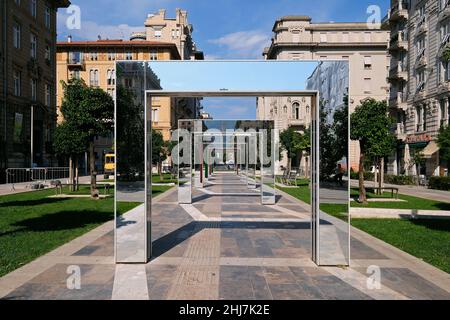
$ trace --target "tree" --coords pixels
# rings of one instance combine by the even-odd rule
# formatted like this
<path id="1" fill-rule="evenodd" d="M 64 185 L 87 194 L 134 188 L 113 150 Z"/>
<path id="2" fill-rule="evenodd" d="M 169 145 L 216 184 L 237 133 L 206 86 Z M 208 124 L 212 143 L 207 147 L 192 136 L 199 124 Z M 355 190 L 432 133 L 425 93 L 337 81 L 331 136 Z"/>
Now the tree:
<path id="1" fill-rule="evenodd" d="M 163 181 L 164 179 L 162 168 L 162 163 L 169 157 L 174 144 L 170 141 L 164 141 L 163 136 L 161 132 L 154 129 L 152 129 L 152 164 L 157 166 L 158 172 L 160 176 L 160 180 Z"/>
<path id="2" fill-rule="evenodd" d="M 85 135 L 88 141 L 88 145 L 90 162 L 91 190 L 91 194 L 94 198 L 97 194 L 96 187 L 95 157 L 94 148 L 95 138 L 99 136 L 105 136 L 111 133 L 113 127 L 114 117 L 114 102 L 111 96 L 103 90 L 99 88 L 87 87 L 82 80 L 72 80 L 67 84 L 63 82 L 64 95 L 61 110 L 65 120 L 75 132 Z"/>
<path id="3" fill-rule="evenodd" d="M 374 159 L 377 157 L 384 157 L 390 154 L 394 148 L 396 139 L 391 130 L 393 120 L 388 114 L 388 107 L 385 101 L 380 102 L 371 98 L 365 100 L 361 105 L 357 107 L 351 115 L 351 139 L 358 141 L 360 145 L 359 176 L 359 201 L 363 203 L 367 203 L 366 191 L 364 185 L 364 164 L 367 159 Z"/>
<path id="4" fill-rule="evenodd" d="M 309 130 L 302 134 L 296 131 L 291 127 L 281 132 L 279 137 L 282 150 L 287 152 L 288 162 L 288 171 L 292 170 L 292 159 L 296 157 L 301 153 L 309 149 L 310 145 Z"/>
<path id="5" fill-rule="evenodd" d="M 446 162 L 447 164 L 447 168 L 450 164 L 450 125 L 442 127 L 441 127 L 437 140 L 440 150 L 439 155 L 440 153 L 440 158 Z"/>
<path id="6" fill-rule="evenodd" d="M 336 172 L 338 161 L 342 160 L 343 156 L 339 147 L 337 147 L 346 144 L 341 142 L 342 137 L 337 136 L 334 131 L 336 125 L 330 119 L 330 114 L 325 107 L 325 102 L 321 100 L 319 113 L 320 121 L 320 155 L 319 172 L 321 181 L 329 181 Z M 348 137 L 347 133 L 344 137 Z M 348 140 L 343 138 L 345 142 Z"/>
<path id="7" fill-rule="evenodd" d="M 71 183 L 71 191 L 78 189 L 78 159 L 80 155 L 84 153 L 87 147 L 88 141 L 87 135 L 83 132 L 78 132 L 76 128 L 72 127 L 71 123 L 65 122 L 60 125 L 56 127 L 54 134 L 53 145 L 56 153 L 62 156 L 69 158 L 69 176 Z"/>

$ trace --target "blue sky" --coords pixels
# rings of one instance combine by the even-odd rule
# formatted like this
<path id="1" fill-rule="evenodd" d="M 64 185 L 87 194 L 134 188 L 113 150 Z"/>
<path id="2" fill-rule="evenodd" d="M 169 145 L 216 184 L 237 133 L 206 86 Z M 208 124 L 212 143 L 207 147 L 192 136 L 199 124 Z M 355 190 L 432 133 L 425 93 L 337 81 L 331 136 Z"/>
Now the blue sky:
<path id="1" fill-rule="evenodd" d="M 72 4 L 79 6 L 81 10 L 81 30 L 68 30 L 66 26 L 67 14 L 66 9 L 60 9 L 58 15 L 58 38 L 63 41 L 70 33 L 77 40 L 95 40 L 99 34 L 103 38 L 116 39 L 120 38 L 127 39 L 131 31 L 143 30 L 147 14 L 156 12 L 160 8 L 167 8 L 167 17 L 175 17 L 175 8 L 180 8 L 188 11 L 188 20 L 194 27 L 194 39 L 199 49 L 204 51 L 207 59 L 262 59 L 261 53 L 264 47 L 269 45 L 272 34 L 272 28 L 276 19 L 285 15 L 310 15 L 314 22 L 334 22 L 367 21 L 368 17 L 367 8 L 371 5 L 379 5 L 383 16 L 387 11 L 390 0 L 322 0 L 318 1 L 300 0 L 126 0 L 71 0 Z M 215 117 L 220 118 L 220 111 Z M 247 115 L 254 114 L 254 110 Z"/>

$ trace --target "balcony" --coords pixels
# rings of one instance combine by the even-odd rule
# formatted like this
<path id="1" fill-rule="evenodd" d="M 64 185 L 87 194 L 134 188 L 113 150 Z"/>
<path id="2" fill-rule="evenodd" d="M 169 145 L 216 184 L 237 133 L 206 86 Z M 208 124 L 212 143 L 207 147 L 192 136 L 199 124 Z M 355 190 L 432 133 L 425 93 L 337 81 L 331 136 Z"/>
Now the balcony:
<path id="1" fill-rule="evenodd" d="M 85 66 L 85 62 L 83 57 L 81 53 L 77 52 L 75 53 L 70 53 L 68 58 L 67 61 L 68 68 L 71 68 L 84 69 Z"/>
<path id="2" fill-rule="evenodd" d="M 398 139 L 403 141 L 406 140 L 406 136 L 407 137 L 405 125 L 402 123 L 397 123 L 397 126 L 395 132 L 397 136 Z"/>
<path id="3" fill-rule="evenodd" d="M 402 92 L 399 92 L 395 95 L 390 97 L 389 104 L 391 108 L 396 108 L 401 109 L 405 111 L 407 110 L 407 96 L 406 94 Z"/>
<path id="4" fill-rule="evenodd" d="M 447 81 L 440 83 L 437 88 L 437 93 L 440 94 L 444 94 L 450 92 L 450 81 Z"/>
<path id="5" fill-rule="evenodd" d="M 450 7 L 448 3 L 446 6 L 439 11 L 438 16 L 438 22 L 439 22 L 443 21 L 449 17 L 450 17 Z"/>
<path id="6" fill-rule="evenodd" d="M 307 127 L 307 121 L 304 119 L 290 119 L 289 122 L 289 127 Z"/>
<path id="7" fill-rule="evenodd" d="M 424 54 L 420 56 L 419 56 L 417 60 L 416 67 L 416 69 L 418 69 L 426 67 L 427 63 L 427 60 Z"/>
<path id="8" fill-rule="evenodd" d="M 418 19 L 420 19 L 417 25 L 416 32 L 416 37 L 418 37 L 427 32 L 428 30 L 427 24 L 426 21 L 425 16 L 422 17 Z"/>
<path id="9" fill-rule="evenodd" d="M 406 20 L 409 18 L 408 9 L 408 3 L 401 1 L 398 2 L 392 6 L 389 12 L 389 20 L 393 22 L 396 21 L 402 20 Z"/>
<path id="10" fill-rule="evenodd" d="M 392 36 L 390 41 L 388 45 L 388 50 L 392 52 L 395 51 L 401 50 L 406 51 L 408 50 L 408 38 L 405 32 L 404 31 L 400 31 Z"/>
<path id="11" fill-rule="evenodd" d="M 407 69 L 400 64 L 397 65 L 390 69 L 389 74 L 388 80 L 391 81 L 407 81 L 408 79 L 408 73 Z"/>

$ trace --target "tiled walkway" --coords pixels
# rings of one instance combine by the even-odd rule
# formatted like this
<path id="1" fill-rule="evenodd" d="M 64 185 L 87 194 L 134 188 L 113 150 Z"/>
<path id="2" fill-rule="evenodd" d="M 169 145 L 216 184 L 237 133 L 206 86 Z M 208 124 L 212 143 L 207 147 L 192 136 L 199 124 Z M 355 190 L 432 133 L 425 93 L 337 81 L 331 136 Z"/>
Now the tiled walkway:
<path id="1" fill-rule="evenodd" d="M 308 206 L 285 194 L 279 195 L 277 205 L 263 207 L 260 203 L 260 194 L 235 181 L 235 185 L 220 185 L 221 177 L 216 177 L 215 183 L 195 192 L 193 205 L 178 206 L 176 188 L 153 200 L 152 226 L 153 250 L 153 260 L 146 265 L 113 265 L 113 223 L 109 223 L 0 279 L 0 298 L 9 299 L 235 299 L 450 299 L 450 276 L 443 272 L 358 230 L 352 230 L 351 246 L 352 258 L 352 268 L 317 267 L 311 260 L 311 236 Z M 371 289 L 367 286 L 368 266 L 377 265 L 381 268 L 381 285 L 379 289 Z M 72 280 L 69 266 L 80 266 L 81 284 L 80 289 L 67 289 L 67 282 Z"/>

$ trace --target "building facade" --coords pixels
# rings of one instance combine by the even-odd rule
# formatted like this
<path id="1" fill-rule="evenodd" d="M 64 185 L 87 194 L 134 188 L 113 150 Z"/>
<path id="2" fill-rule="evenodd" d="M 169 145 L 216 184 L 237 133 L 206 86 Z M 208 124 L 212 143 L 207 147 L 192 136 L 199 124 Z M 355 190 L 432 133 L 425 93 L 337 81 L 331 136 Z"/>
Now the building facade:
<path id="1" fill-rule="evenodd" d="M 14 167 L 49 166 L 53 165 L 54 159 L 52 149 L 52 132 L 56 124 L 56 67 L 55 58 L 57 9 L 71 5 L 69 0 L 2 0 L 0 4 L 1 16 L 0 29 L 1 39 L 0 64 L 0 117 L 0 182 L 5 181 L 5 169 Z"/>
<path id="2" fill-rule="evenodd" d="M 115 97 L 115 61 L 122 60 L 148 60 L 152 61 L 169 60 L 180 60 L 203 59 L 203 53 L 197 50 L 192 38 L 193 27 L 187 22 L 187 11 L 176 9 L 176 19 L 166 18 L 166 11 L 162 9 L 156 14 L 149 14 L 145 24 L 145 29 L 141 32 L 135 32 L 131 35 L 130 40 L 119 40 L 99 39 L 95 41 L 72 41 L 71 37 L 65 42 L 59 42 L 57 49 L 58 80 L 57 103 L 59 111 L 62 101 L 63 94 L 61 79 L 66 82 L 73 77 L 83 79 L 87 85 L 99 87 L 106 91 Z M 188 99 L 161 97 L 152 97 L 151 103 L 152 113 L 152 125 L 154 129 L 160 131 L 166 141 L 171 139 L 172 131 L 177 128 L 179 119 L 195 119 L 199 117 L 201 108 L 199 99 Z M 111 151 L 113 141 L 112 137 L 100 137 L 95 141 L 96 168 L 101 171 L 105 153 Z M 58 122 L 64 121 L 60 112 L 58 116 Z M 170 166 L 167 162 L 164 166 Z"/>
<path id="3" fill-rule="evenodd" d="M 387 51 L 387 44 L 390 32 L 379 27 L 375 29 L 366 23 L 313 23 L 309 16 L 286 16 L 276 20 L 273 29 L 274 34 L 270 47 L 266 48 L 263 54 L 266 59 L 293 60 L 349 60 L 350 75 L 349 86 L 349 108 L 351 113 L 365 99 L 370 97 L 380 101 L 388 98 L 389 86 L 386 79 L 389 65 L 389 59 Z M 285 118 L 280 124 L 281 131 L 291 126 L 298 127 L 307 127 L 310 117 L 307 113 L 308 102 L 296 101 L 286 99 L 277 105 L 278 114 L 274 113 L 274 119 Z M 359 161 L 359 144 L 351 141 L 350 152 L 350 166 L 357 172 Z M 275 110 L 273 104 L 269 103 L 260 106 L 267 111 L 257 113 L 263 114 Z M 300 115 L 301 119 L 297 119 L 297 114 L 295 110 L 300 106 Z M 288 112 L 278 112 L 283 109 L 286 104 Z"/>
<path id="4" fill-rule="evenodd" d="M 396 132 L 399 142 L 395 155 L 389 158 L 388 172 L 393 174 L 420 175 L 428 177 L 435 175 L 448 175 L 448 168 L 440 161 L 438 145 L 435 141 L 440 128 L 449 124 L 450 118 L 449 104 L 450 98 L 450 65 L 443 57 L 443 52 L 448 46 L 450 38 L 450 6 L 447 0 L 409 1 L 403 0 L 392 0 L 390 9 L 385 24 L 391 31 L 389 50 L 391 56 L 389 76 L 390 88 L 389 104 L 392 116 L 397 120 Z M 410 162 L 417 152 L 422 153 L 426 160 L 424 164 L 417 166 Z"/>
<path id="5" fill-rule="evenodd" d="M 195 43 L 192 36 L 194 30 L 192 24 L 189 24 L 187 11 L 179 9 L 176 9 L 176 14 L 175 18 L 170 18 L 166 17 L 166 9 L 160 9 L 157 13 L 149 14 L 145 22 L 145 31 L 132 33 L 131 40 L 144 40 L 151 41 L 166 42 L 175 44 L 182 60 L 203 60 L 203 52 L 197 50 Z"/>

